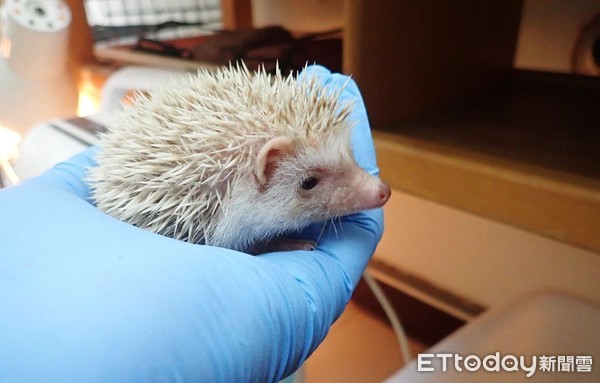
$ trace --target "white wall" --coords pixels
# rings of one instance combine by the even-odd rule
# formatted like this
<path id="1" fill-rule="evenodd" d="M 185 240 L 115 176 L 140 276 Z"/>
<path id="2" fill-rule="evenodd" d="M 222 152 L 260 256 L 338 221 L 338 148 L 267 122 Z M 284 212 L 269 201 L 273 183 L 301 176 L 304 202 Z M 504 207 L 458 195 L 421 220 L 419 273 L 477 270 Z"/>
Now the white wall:
<path id="1" fill-rule="evenodd" d="M 253 16 L 253 22 L 255 27 L 260 27 L 277 24 L 293 31 L 304 32 L 323 31 L 342 27 L 343 21 L 343 8 L 344 0 L 279 0 L 275 1 L 269 0 L 252 0 Z"/>
<path id="2" fill-rule="evenodd" d="M 581 28 L 593 18 L 600 10 L 600 1 L 596 0 L 526 0 L 524 5 L 514 65 L 518 68 L 540 70 L 556 72 L 570 72 L 570 65 L 571 53 Z"/>

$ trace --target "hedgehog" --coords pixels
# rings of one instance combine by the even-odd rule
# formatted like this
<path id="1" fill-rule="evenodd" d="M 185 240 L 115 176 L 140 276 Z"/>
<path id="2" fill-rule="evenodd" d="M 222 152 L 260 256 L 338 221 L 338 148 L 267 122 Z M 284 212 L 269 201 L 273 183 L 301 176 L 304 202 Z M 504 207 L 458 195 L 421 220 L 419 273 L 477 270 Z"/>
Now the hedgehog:
<path id="1" fill-rule="evenodd" d="M 117 114 L 114 122 L 101 137 L 96 167 L 92 168 L 88 177 L 94 202 L 101 211 L 135 226 L 179 240 L 253 253 L 279 250 L 312 249 L 316 244 L 309 240 L 289 240 L 285 237 L 315 222 L 332 220 L 358 211 L 383 206 L 390 196 L 390 188 L 378 178 L 369 174 L 357 165 L 352 152 L 351 139 L 352 123 L 349 118 L 353 104 L 340 102 L 341 90 L 325 87 L 316 76 L 304 73 L 283 75 L 279 69 L 273 74 L 263 70 L 252 71 L 240 64 L 213 70 L 203 70 L 174 79 L 148 92 L 137 94 L 132 103 Z"/>

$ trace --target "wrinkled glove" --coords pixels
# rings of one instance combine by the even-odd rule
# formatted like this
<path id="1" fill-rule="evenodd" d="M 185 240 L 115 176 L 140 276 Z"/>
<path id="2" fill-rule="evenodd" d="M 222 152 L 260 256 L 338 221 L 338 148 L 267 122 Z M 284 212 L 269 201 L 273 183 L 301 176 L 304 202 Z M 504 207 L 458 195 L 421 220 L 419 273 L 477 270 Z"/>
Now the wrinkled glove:
<path id="1" fill-rule="evenodd" d="M 221 248 L 189 244 L 152 233 L 122 222 L 97 210 L 90 201 L 90 191 L 84 180 L 88 168 L 94 166 L 94 149 L 90 149 L 51 169 L 41 176 L 0 192 L 0 382 L 112 382 L 275 382 L 295 371 L 323 340 L 331 325 L 342 313 L 382 234 L 383 218 L 381 209 L 362 212 L 337 221 L 335 231 L 330 225 L 314 224 L 303 235 L 319 241 L 317 250 L 272 253 L 254 256 Z M 358 163 L 372 174 L 378 173 L 366 112 L 356 85 L 346 77 L 316 66 L 305 69 L 317 74 L 327 86 L 340 87 L 346 84 L 342 99 L 355 100 L 353 146 Z"/>

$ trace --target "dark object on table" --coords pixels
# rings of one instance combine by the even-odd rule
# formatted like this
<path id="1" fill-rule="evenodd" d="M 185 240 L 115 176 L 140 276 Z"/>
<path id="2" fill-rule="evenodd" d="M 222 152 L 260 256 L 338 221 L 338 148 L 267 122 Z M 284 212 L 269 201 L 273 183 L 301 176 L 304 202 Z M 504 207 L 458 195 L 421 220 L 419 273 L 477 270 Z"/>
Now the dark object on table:
<path id="1" fill-rule="evenodd" d="M 191 51 L 192 58 L 199 61 L 203 61 L 220 64 L 227 64 L 231 61 L 236 61 L 245 57 L 247 53 L 253 49 L 264 47 L 270 47 L 290 44 L 295 40 L 290 32 L 281 27 L 275 26 L 265 28 L 233 31 L 226 31 L 219 33 L 207 38 L 200 44 L 194 47 Z"/>
<path id="2" fill-rule="evenodd" d="M 238 61 L 242 59 L 251 70 L 263 65 L 267 71 L 273 71 L 277 64 L 284 73 L 303 68 L 307 63 L 318 63 L 326 66 L 333 71 L 341 71 L 342 43 L 339 29 L 308 34 L 300 37 L 295 37 L 287 30 L 279 26 L 272 26 L 263 28 L 220 33 L 206 39 L 191 50 L 191 57 L 196 60 L 223 65 Z"/>
<path id="3" fill-rule="evenodd" d="M 265 28 L 217 32 L 213 35 L 203 36 L 192 43 L 188 40 L 167 42 L 140 37 L 133 49 L 140 51 L 149 52 L 165 56 L 176 57 L 220 65 L 225 65 L 243 60 L 249 69 L 255 70 L 263 66 L 267 72 L 273 72 L 278 65 L 284 75 L 294 70 L 300 70 L 307 64 L 317 63 L 325 66 L 334 72 L 342 72 L 342 48 L 341 29 L 313 33 L 296 36 L 280 26 L 270 26 Z"/>

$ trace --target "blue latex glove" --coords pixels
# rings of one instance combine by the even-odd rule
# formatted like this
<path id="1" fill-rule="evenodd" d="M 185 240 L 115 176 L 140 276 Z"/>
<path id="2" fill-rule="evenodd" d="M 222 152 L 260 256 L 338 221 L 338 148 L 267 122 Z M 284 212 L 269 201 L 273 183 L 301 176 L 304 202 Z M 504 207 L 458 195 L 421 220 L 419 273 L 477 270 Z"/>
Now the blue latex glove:
<path id="1" fill-rule="evenodd" d="M 225 249 L 184 243 L 137 228 L 101 213 L 89 202 L 89 189 L 83 180 L 87 168 L 94 166 L 93 148 L 58 165 L 41 176 L 0 192 L 0 382 L 112 382 L 256 382 L 277 381 L 296 370 L 325 337 L 331 325 L 342 313 L 382 234 L 383 217 L 381 209 L 356 214 L 336 223 L 336 232 L 326 226 L 315 251 L 299 251 L 253 256 Z M 349 81 L 343 94 L 344 99 L 355 99 L 353 144 L 359 164 L 374 174 L 378 173 L 365 109 L 355 82 Z M 347 77 L 330 73 L 322 67 L 309 67 L 329 85 L 337 88 L 346 83 Z M 322 226 L 313 225 L 306 233 L 314 238 L 320 235 Z"/>

